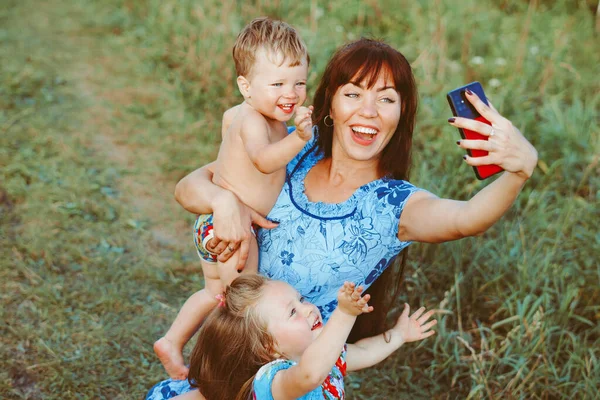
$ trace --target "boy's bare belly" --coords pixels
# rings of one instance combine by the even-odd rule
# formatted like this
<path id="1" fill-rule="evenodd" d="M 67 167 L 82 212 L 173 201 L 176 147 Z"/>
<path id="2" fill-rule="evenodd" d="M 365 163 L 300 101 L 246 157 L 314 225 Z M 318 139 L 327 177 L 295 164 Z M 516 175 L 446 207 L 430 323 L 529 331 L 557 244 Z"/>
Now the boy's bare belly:
<path id="1" fill-rule="evenodd" d="M 231 168 L 232 164 L 226 162 L 225 160 L 219 160 L 215 169 L 212 182 L 236 194 L 243 203 L 265 216 L 269 213 L 276 201 L 285 181 L 285 168 L 272 174 L 264 174 L 257 170 L 253 164 L 249 161 L 244 167 L 239 159 L 236 162 L 236 168 Z M 218 168 L 221 161 L 225 162 L 226 168 Z"/>
<path id="2" fill-rule="evenodd" d="M 263 215 L 267 215 L 275 203 L 285 181 L 286 172 L 285 167 L 271 174 L 264 174 L 257 169 L 249 157 L 240 136 L 241 125 L 247 116 L 243 106 L 239 105 L 227 111 L 224 116 L 223 127 L 223 138 L 214 168 L 213 182 L 237 195 L 241 201 Z M 267 133 L 273 140 L 281 140 L 288 134 L 284 124 L 281 124 L 282 129 L 276 132 L 272 130 Z"/>

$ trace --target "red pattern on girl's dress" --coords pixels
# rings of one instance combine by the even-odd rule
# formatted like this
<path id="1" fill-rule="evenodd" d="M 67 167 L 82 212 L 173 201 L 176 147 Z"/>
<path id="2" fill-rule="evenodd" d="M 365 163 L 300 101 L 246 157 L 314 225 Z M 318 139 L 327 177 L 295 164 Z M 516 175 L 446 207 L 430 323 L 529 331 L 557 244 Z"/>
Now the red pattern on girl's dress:
<path id="1" fill-rule="evenodd" d="M 330 381 L 331 377 L 329 375 L 326 380 L 324 382 L 322 386 L 324 394 L 324 398 L 328 400 L 328 396 L 325 394 L 327 393 L 331 394 L 335 399 L 339 399 L 341 398 L 339 393 L 336 387 L 332 385 Z"/>
<path id="2" fill-rule="evenodd" d="M 342 376 L 346 376 L 346 367 L 347 369 L 345 358 L 344 360 L 341 356 L 336 362 L 336 366 L 340 371 L 342 374 Z"/>

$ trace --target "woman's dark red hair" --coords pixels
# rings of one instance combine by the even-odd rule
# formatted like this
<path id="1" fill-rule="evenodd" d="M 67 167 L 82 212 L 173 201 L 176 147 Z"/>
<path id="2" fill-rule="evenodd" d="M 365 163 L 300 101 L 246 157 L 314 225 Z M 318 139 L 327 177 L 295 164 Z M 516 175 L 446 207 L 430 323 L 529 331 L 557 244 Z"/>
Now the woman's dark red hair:
<path id="1" fill-rule="evenodd" d="M 332 156 L 333 127 L 325 125 L 325 117 L 330 114 L 333 97 L 340 87 L 351 82 L 363 83 L 367 88 L 372 88 L 382 72 L 388 79 L 392 78 L 394 87 L 400 96 L 401 106 L 401 114 L 397 128 L 389 143 L 382 152 L 379 163 L 379 176 L 390 176 L 395 179 L 408 180 L 410 171 L 412 138 L 418 103 L 418 95 L 411 66 L 402 54 L 390 46 L 378 40 L 362 38 L 342 47 L 335 53 L 328 64 L 315 94 L 313 115 L 314 123 L 318 128 L 317 145 L 327 159 Z M 362 338 L 376 335 L 384 331 L 387 315 L 400 291 L 402 276 L 407 255 L 407 248 L 400 257 L 389 265 L 383 273 L 373 284 L 367 292 L 371 294 L 370 305 L 374 306 L 374 312 L 359 317 L 349 338 L 350 343 Z M 327 123 L 331 126 L 331 120 L 327 117 Z"/>

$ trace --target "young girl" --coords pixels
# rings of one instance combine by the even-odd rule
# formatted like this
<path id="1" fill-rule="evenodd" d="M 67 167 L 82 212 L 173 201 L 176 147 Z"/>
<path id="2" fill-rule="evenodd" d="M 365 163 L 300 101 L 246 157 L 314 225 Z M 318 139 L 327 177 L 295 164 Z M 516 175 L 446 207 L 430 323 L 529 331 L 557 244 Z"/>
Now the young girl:
<path id="1" fill-rule="evenodd" d="M 438 321 L 430 319 L 434 312 L 421 308 L 409 317 L 409 305 L 405 307 L 395 326 L 382 334 L 361 340 L 354 344 L 344 344 L 358 315 L 374 310 L 368 305 L 369 295 L 361 297 L 362 287 L 346 282 L 337 294 L 338 304 L 325 327 L 317 307 L 307 301 L 289 284 L 257 275 L 245 275 L 235 279 L 227 289 L 219 306 L 209 316 L 201 329 L 198 341 L 193 351 L 188 379 L 191 385 L 202 392 L 189 392 L 185 398 L 216 400 L 235 400 L 336 399 L 344 398 L 343 378 L 347 372 L 369 367 L 383 360 L 405 343 L 424 339 L 434 334 L 431 329 Z M 189 390 L 169 386 L 171 380 L 154 386 L 146 400 L 162 400 Z"/>

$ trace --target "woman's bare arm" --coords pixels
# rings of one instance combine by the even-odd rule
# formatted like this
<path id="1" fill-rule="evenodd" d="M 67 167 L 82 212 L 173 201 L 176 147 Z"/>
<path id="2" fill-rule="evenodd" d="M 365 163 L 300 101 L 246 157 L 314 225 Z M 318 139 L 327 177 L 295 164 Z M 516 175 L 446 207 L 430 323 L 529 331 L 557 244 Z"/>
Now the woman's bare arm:
<path id="1" fill-rule="evenodd" d="M 240 255 L 237 268 L 242 269 L 248 257 L 251 234 L 251 227 L 253 223 L 270 230 L 278 225 L 268 220 L 254 210 L 246 206 L 231 192 L 216 185 L 212 181 L 214 163 L 210 163 L 190 173 L 179 181 L 175 189 L 175 198 L 182 207 L 188 211 L 198 214 L 213 213 L 214 238 L 211 242 L 211 251 L 219 254 L 219 261 L 223 262 L 230 258 L 233 252 L 223 251 L 228 248 L 239 249 Z"/>
<path id="2" fill-rule="evenodd" d="M 494 131 L 494 135 L 487 140 L 460 140 L 460 147 L 467 149 L 480 149 L 490 152 L 487 156 L 474 158 L 467 155 L 465 161 L 472 166 L 492 164 L 500 165 L 505 171 L 501 176 L 467 201 L 459 201 L 439 198 L 431 193 L 419 192 L 412 195 L 405 206 L 399 224 L 398 236 L 399 240 L 429 242 L 442 242 L 483 233 L 497 221 L 511 207 L 525 183 L 530 178 L 537 163 L 537 151 L 511 122 L 500 115 L 491 105 L 487 106 L 474 94 L 469 94 L 467 97 L 481 114 L 492 123 L 493 128 L 481 122 L 464 118 L 455 118 L 451 125 L 461 128 L 472 130 L 488 136 Z"/>

